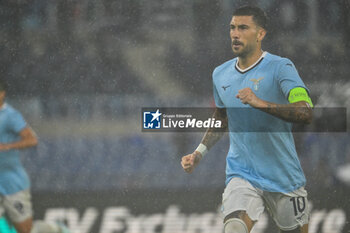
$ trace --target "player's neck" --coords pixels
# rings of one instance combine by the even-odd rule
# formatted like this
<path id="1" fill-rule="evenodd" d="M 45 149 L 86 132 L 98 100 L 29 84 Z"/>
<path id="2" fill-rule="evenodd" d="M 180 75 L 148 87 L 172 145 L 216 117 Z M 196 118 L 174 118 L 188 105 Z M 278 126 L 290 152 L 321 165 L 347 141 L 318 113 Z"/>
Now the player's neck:
<path id="1" fill-rule="evenodd" d="M 0 103 L 0 111 L 4 106 L 5 102 L 3 101 L 1 102 Z"/>
<path id="2" fill-rule="evenodd" d="M 251 55 L 246 56 L 242 57 L 239 57 L 238 66 L 239 68 L 243 70 L 249 67 L 255 63 L 259 60 L 263 53 L 264 52 L 260 49 L 258 49 Z"/>

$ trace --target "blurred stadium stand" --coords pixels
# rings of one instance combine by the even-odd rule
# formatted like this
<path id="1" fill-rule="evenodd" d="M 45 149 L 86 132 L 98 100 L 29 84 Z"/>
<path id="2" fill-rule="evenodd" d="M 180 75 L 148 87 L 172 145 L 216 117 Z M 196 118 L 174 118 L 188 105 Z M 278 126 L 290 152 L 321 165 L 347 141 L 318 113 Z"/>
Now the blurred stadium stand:
<path id="1" fill-rule="evenodd" d="M 232 57 L 229 47 L 228 24 L 233 9 L 247 1 L 189 1 L 115 1 L 111 0 L 85 1 L 74 0 L 52 1 L 26 0 L 20 1 L 5 0 L 0 2 L 0 22 L 2 26 L 0 63 L 2 68 L 1 73 L 8 78 L 14 93 L 24 95 L 57 95 L 69 93 L 108 93 L 129 94 L 140 93 L 152 95 L 179 96 L 189 91 L 207 98 L 211 82 L 210 75 L 214 67 Z M 296 64 L 304 80 L 308 83 L 318 82 L 331 79 L 336 82 L 346 80 L 348 71 L 349 53 L 348 40 L 349 22 L 348 3 L 344 1 L 332 1 L 330 7 L 327 1 L 280 1 L 267 0 L 255 2 L 267 11 L 271 19 L 268 38 L 265 43 L 266 50 L 291 58 Z"/>
<path id="2" fill-rule="evenodd" d="M 224 185 L 225 156 L 228 149 L 228 142 L 224 139 L 216 145 L 198 169 L 189 180 L 179 165 L 180 158 L 179 147 L 186 147 L 189 152 L 200 139 L 198 134 L 183 136 L 185 138 L 179 146 L 178 140 L 170 134 L 162 133 L 162 135 L 137 136 L 129 137 L 118 136 L 111 138 L 106 137 L 82 138 L 71 137 L 55 139 L 46 138 L 40 140 L 40 144 L 36 150 L 27 151 L 23 157 L 23 163 L 28 170 L 32 180 L 34 190 L 41 191 L 98 191 L 132 189 L 174 189 L 183 187 L 216 189 Z M 308 133 L 304 138 L 304 142 L 298 145 L 299 155 L 306 174 L 311 179 L 308 183 L 308 188 L 315 188 L 324 185 L 329 188 L 336 182 L 342 182 L 336 178 L 337 167 L 350 162 L 350 154 L 349 137 L 345 137 L 341 134 L 329 136 L 312 133 Z"/>
<path id="3" fill-rule="evenodd" d="M 135 137 L 95 138 L 61 138 L 57 140 L 42 139 L 37 150 L 27 151 L 23 157 L 23 162 L 32 177 L 33 189 L 39 191 L 98 191 L 132 189 L 175 189 L 185 186 L 197 188 L 205 188 L 210 187 L 215 188 L 223 186 L 225 165 L 225 147 L 218 145 L 212 153 L 218 155 L 209 157 L 207 161 L 194 175 L 193 179 L 189 182 L 186 174 L 184 174 L 179 164 L 180 155 L 175 152 L 179 151 L 172 135 L 161 136 Z M 190 137 L 187 143 L 191 144 L 198 142 L 198 137 Z"/>

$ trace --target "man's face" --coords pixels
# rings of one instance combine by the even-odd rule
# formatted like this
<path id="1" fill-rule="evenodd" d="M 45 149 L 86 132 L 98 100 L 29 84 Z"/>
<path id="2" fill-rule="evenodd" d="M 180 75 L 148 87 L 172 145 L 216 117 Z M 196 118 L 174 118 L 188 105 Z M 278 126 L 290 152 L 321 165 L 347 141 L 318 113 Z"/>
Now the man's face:
<path id="1" fill-rule="evenodd" d="M 233 16 L 230 24 L 230 28 L 231 46 L 234 54 L 240 57 L 245 57 L 253 53 L 257 49 L 259 44 L 263 38 L 263 35 L 261 38 L 261 32 L 263 29 L 256 25 L 253 19 L 253 16 Z"/>

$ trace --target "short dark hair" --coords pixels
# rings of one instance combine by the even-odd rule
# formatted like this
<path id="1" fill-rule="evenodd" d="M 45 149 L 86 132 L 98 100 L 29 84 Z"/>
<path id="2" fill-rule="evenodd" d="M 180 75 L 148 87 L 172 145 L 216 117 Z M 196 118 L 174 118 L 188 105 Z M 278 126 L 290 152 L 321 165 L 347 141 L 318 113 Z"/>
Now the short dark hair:
<path id="1" fill-rule="evenodd" d="M 267 30 L 267 23 L 268 19 L 266 14 L 263 10 L 258 7 L 252 6 L 244 6 L 239 8 L 234 11 L 233 16 L 253 16 L 253 19 L 256 24 L 261 27 Z"/>
<path id="2" fill-rule="evenodd" d="M 0 91 L 7 91 L 8 86 L 6 82 L 4 80 L 0 79 Z"/>

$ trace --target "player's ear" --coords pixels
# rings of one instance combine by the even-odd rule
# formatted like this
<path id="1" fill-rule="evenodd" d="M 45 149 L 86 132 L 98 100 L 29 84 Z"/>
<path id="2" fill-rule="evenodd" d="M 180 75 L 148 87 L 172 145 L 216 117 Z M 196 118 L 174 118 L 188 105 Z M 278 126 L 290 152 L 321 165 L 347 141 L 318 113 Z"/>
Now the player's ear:
<path id="1" fill-rule="evenodd" d="M 257 38 L 257 42 L 261 42 L 264 38 L 266 34 L 266 30 L 264 28 L 260 27 L 259 28 Z"/>

